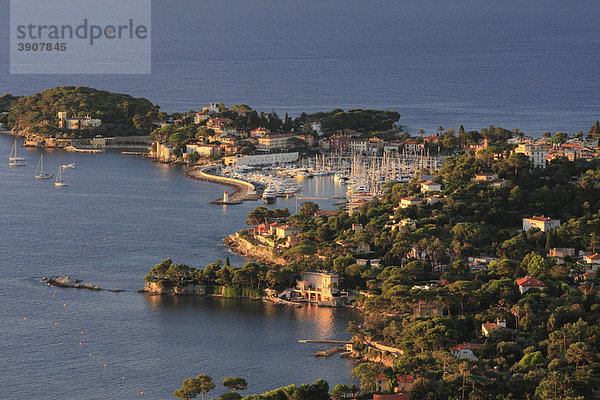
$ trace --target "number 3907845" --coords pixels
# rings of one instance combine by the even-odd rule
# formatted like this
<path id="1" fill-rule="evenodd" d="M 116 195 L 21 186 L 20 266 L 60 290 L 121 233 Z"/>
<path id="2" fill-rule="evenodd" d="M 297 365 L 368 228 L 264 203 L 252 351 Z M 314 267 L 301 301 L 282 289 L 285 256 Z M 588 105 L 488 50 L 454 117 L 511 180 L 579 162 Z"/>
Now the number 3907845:
<path id="1" fill-rule="evenodd" d="M 18 45 L 18 51 L 22 51 L 31 52 L 29 51 L 38 52 L 50 52 L 54 51 L 59 52 L 63 52 L 67 50 L 66 43 L 49 43 L 41 42 L 27 43 L 19 42 Z"/>

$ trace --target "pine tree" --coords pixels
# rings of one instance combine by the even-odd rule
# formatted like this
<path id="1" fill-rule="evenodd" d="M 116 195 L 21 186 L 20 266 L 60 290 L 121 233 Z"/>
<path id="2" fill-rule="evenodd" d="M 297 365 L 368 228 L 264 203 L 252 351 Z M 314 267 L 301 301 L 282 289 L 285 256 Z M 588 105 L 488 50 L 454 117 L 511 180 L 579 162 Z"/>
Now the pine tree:
<path id="1" fill-rule="evenodd" d="M 596 137 L 600 136 L 600 122 L 598 121 L 596 121 L 594 125 L 593 125 L 588 133 L 588 137 L 594 138 L 598 138 Z"/>
<path id="2" fill-rule="evenodd" d="M 226 266 L 230 266 L 230 261 L 228 256 L 226 256 L 225 263 L 224 265 Z"/>

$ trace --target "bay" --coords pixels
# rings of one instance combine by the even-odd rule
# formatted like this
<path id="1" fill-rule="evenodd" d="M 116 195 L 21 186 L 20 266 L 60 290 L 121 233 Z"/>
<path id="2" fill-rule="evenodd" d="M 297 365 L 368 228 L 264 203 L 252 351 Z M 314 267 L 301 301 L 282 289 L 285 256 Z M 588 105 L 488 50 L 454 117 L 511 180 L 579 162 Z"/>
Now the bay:
<path id="1" fill-rule="evenodd" d="M 312 307 L 296 309 L 243 300 L 142 295 L 135 291 L 143 286 L 143 277 L 150 267 L 168 257 L 198 268 L 228 255 L 233 265 L 240 266 L 248 261 L 229 252 L 222 244 L 222 238 L 243 227 L 248 212 L 261 203 L 254 202 L 233 206 L 215 206 L 207 203 L 221 196 L 225 187 L 184 178 L 182 168 L 154 164 L 147 159 L 123 156 L 116 151 L 95 155 L 50 151 L 44 153 L 45 168 L 56 174 L 60 165 L 75 162 L 78 168 L 63 170 L 63 179 L 69 182 L 69 187 L 55 188 L 52 182 L 33 179 L 40 150 L 18 148 L 27 159 L 27 167 L 8 167 L 7 159 L 0 166 L 0 319 L 3 323 L 0 329 L 0 387 L 7 398 L 81 399 L 132 398 L 144 392 L 144 398 L 159 399 L 170 398 L 183 379 L 203 373 L 213 376 L 218 383 L 227 376 L 242 376 L 249 381 L 248 393 L 256 393 L 282 386 L 325 379 L 332 385 L 353 382 L 350 372 L 352 362 L 333 357 L 327 359 L 312 357 L 322 347 L 297 343 L 301 339 L 346 339 L 350 337 L 345 331 L 349 320 L 360 318 L 354 311 Z M 65 275 L 109 289 L 124 289 L 120 293 L 51 288 L 42 284 L 39 277 Z M 344 190 L 335 186 L 329 177 L 300 181 L 305 193 L 331 196 Z M 14 138 L 0 134 L 0 154 L 9 154 Z M 295 206 L 291 199 L 269 207 Z M 320 201 L 324 208 L 335 200 Z M 218 386 L 217 395 L 226 391 Z"/>

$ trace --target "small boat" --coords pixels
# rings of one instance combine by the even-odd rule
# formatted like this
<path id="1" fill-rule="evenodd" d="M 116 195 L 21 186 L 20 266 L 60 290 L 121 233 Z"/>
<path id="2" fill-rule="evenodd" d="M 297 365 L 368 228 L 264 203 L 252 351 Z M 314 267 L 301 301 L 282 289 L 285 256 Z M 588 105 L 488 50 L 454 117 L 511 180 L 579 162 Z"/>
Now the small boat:
<path id="1" fill-rule="evenodd" d="M 263 196 L 263 201 L 266 205 L 267 204 L 274 202 L 277 196 L 277 190 L 273 188 L 269 187 L 267 187 L 263 193 L 262 198 Z"/>
<path id="2" fill-rule="evenodd" d="M 62 168 L 59 168 L 57 177 L 55 181 L 55 186 L 58 187 L 68 186 L 68 183 L 62 180 Z"/>
<path id="3" fill-rule="evenodd" d="M 17 139 L 15 138 L 14 144 L 9 157 L 9 166 L 26 166 L 25 158 L 21 157 L 17 155 Z"/>
<path id="4" fill-rule="evenodd" d="M 43 152 L 40 157 L 40 160 L 38 166 L 36 170 L 35 177 L 37 179 L 49 179 L 53 178 L 53 174 L 45 173 L 44 171 L 43 156 Z"/>
<path id="5" fill-rule="evenodd" d="M 71 164 L 66 164 L 62 165 L 62 169 L 74 169 L 76 168 L 76 164 L 74 163 L 69 163 Z"/>

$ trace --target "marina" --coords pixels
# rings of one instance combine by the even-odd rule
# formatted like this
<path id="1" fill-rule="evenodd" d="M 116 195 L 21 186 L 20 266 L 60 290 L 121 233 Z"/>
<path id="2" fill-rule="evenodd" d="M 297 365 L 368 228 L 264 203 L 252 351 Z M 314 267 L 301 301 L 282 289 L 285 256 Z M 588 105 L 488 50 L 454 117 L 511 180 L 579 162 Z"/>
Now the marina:
<path id="1" fill-rule="evenodd" d="M 414 178 L 420 171 L 425 170 L 431 172 L 440 168 L 445 157 L 439 156 L 431 156 L 425 151 L 409 153 L 404 151 L 402 153 L 384 154 L 380 156 L 366 156 L 358 154 L 350 155 L 318 155 L 313 158 L 305 159 L 298 163 L 292 163 L 257 167 L 239 166 L 215 167 L 215 172 L 220 176 L 229 177 L 255 185 L 258 191 L 262 189 L 262 197 L 264 204 L 275 203 L 278 197 L 295 197 L 300 190 L 299 182 L 316 177 L 325 177 L 332 180 L 335 184 L 346 185 L 346 196 L 336 196 L 331 198 L 342 200 L 334 203 L 334 205 L 342 205 L 357 199 L 367 200 L 380 197 L 386 184 L 400 182 L 407 182 Z"/>

